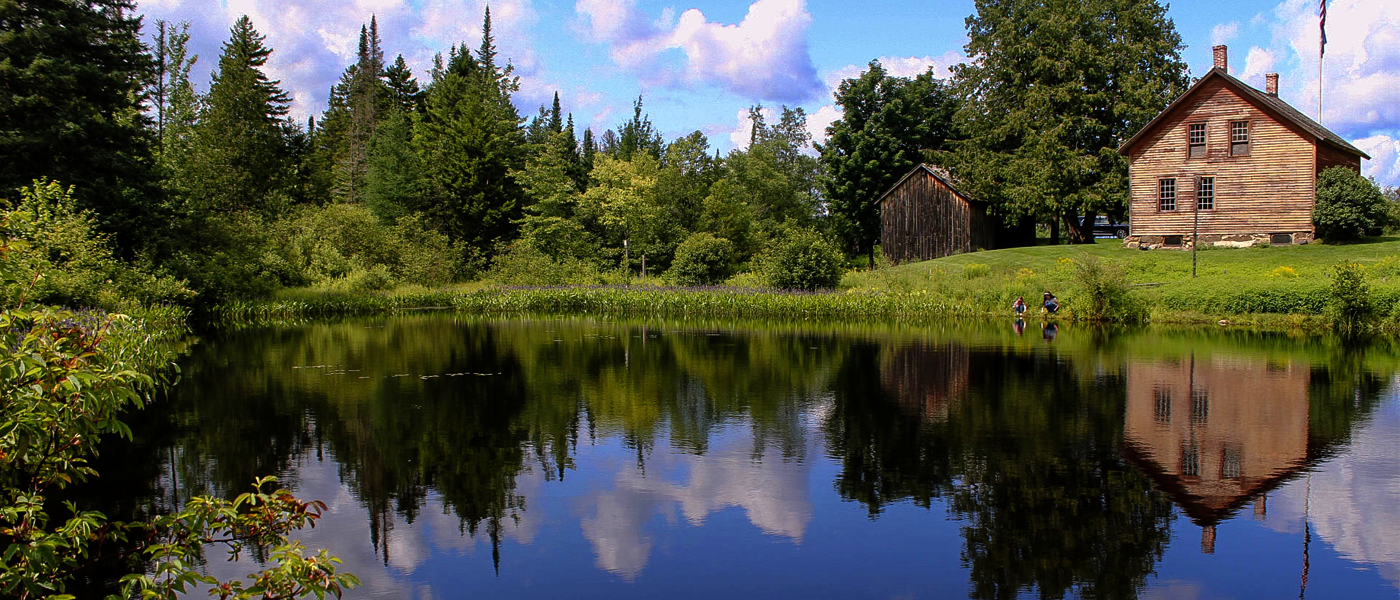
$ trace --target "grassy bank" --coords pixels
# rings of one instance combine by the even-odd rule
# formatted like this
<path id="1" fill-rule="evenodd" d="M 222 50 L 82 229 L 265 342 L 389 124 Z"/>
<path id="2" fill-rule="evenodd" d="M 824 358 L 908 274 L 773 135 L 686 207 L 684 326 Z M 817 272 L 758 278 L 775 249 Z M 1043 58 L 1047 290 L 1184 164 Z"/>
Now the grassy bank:
<path id="1" fill-rule="evenodd" d="M 846 275 L 839 290 L 823 293 L 797 293 L 728 286 L 682 288 L 651 285 L 616 286 L 510 287 L 478 283 L 433 290 L 419 288 L 371 294 L 344 294 L 289 291 L 272 300 L 231 303 L 213 309 L 208 316 L 218 324 L 257 324 L 299 319 L 378 314 L 432 308 L 479 314 L 546 313 L 808 320 L 867 319 L 917 321 L 950 317 L 1008 317 L 1013 299 L 1023 295 L 1034 308 L 1043 290 L 1053 291 L 1064 303 L 1063 320 L 1082 316 L 1086 300 L 1074 273 L 1081 262 L 1095 259 L 1122 269 L 1133 300 L 1144 306 L 1150 323 L 1211 323 L 1228 318 L 1233 324 L 1269 329 L 1318 329 L 1326 327 L 1331 267 L 1347 260 L 1364 265 L 1383 329 L 1395 333 L 1400 303 L 1400 239 L 1391 238 L 1344 246 L 1319 245 L 1238 249 L 1217 249 L 1198 252 L 1198 277 L 1192 279 L 1190 252 L 1126 250 L 1115 240 L 1087 246 L 1043 246 L 974 253 Z"/>

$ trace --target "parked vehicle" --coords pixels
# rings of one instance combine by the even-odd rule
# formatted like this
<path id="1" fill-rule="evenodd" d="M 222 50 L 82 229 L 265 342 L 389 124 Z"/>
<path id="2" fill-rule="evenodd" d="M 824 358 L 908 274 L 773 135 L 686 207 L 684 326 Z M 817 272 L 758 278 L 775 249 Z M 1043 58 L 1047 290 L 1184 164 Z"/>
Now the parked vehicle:
<path id="1" fill-rule="evenodd" d="M 1126 222 L 1120 222 L 1109 219 L 1107 216 L 1096 216 L 1093 226 L 1093 233 L 1095 237 L 1115 237 L 1119 239 L 1126 238 L 1129 232 L 1129 224 Z"/>

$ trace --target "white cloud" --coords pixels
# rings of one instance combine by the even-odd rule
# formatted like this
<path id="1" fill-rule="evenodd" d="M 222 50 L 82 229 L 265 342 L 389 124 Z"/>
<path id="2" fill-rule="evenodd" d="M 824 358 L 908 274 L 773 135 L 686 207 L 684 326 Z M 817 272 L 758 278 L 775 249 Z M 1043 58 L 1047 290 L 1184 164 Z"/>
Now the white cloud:
<path id="1" fill-rule="evenodd" d="M 1211 35 L 1212 45 L 1218 45 L 1225 44 L 1231 40 L 1238 36 L 1240 27 L 1239 21 L 1217 24 L 1212 29 Z"/>
<path id="2" fill-rule="evenodd" d="M 1363 174 L 1369 177 L 1373 177 L 1379 182 L 1388 186 L 1400 186 L 1400 139 L 1387 135 L 1377 135 L 1354 141 L 1355 145 L 1371 156 L 1371 160 L 1363 162 Z"/>
<path id="3" fill-rule="evenodd" d="M 649 84 L 667 86 L 714 86 L 750 99 L 800 102 L 820 93 L 821 86 L 808 51 L 807 30 L 812 20 L 803 0 L 756 0 L 738 24 L 711 23 L 699 9 L 686 9 L 672 27 L 670 13 L 663 13 L 661 19 L 654 21 L 636 7 L 634 0 L 578 0 L 574 9 L 584 21 L 582 28 L 589 40 L 609 45 L 613 61 L 622 68 L 640 76 Z M 668 61 L 672 50 L 679 50 L 684 59 L 682 68 L 676 69 Z"/>
<path id="4" fill-rule="evenodd" d="M 1262 79 L 1264 75 L 1272 70 L 1275 64 L 1275 57 L 1272 51 L 1255 46 L 1251 47 L 1246 58 L 1246 65 L 1241 78 L 1252 83 L 1257 79 Z"/>

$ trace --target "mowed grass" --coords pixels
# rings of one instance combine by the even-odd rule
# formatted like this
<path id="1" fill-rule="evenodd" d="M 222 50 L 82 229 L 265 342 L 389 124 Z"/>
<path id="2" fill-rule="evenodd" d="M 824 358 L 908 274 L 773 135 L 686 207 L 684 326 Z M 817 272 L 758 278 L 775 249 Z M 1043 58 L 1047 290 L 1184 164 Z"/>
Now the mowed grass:
<path id="1" fill-rule="evenodd" d="M 1147 304 L 1154 321 L 1188 321 L 1265 313 L 1279 315 L 1319 315 L 1326 311 L 1328 286 L 1333 267 L 1344 260 L 1364 265 L 1380 312 L 1389 314 L 1400 301 L 1400 238 L 1391 237 L 1344 245 L 1316 244 L 1232 249 L 1222 248 L 1203 249 L 1197 253 L 1197 277 L 1192 279 L 1192 252 L 1176 250 L 1130 250 L 1117 240 L 1102 240 L 1092 245 L 1041 246 L 978 252 L 846 275 L 842 286 L 852 291 L 932 294 L 976 306 L 978 311 L 994 314 L 1005 313 L 1018 294 L 1035 309 L 1043 291 L 1052 291 L 1072 310 L 1077 292 L 1074 277 L 1076 264 L 1089 255 L 1122 268 L 1136 295 Z"/>

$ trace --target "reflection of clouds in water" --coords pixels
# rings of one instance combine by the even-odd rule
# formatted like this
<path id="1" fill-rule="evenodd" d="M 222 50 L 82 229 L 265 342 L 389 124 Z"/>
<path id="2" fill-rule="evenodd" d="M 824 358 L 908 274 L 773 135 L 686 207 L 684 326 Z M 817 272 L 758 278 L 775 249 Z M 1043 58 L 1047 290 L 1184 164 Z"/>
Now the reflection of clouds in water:
<path id="1" fill-rule="evenodd" d="M 1377 410 L 1371 421 L 1354 432 L 1351 442 L 1342 454 L 1320 465 L 1310 477 L 1311 496 L 1308 509 L 1314 535 L 1322 538 L 1347 560 L 1376 567 L 1385 580 L 1400 588 L 1400 466 L 1395 453 L 1400 446 L 1400 395 L 1393 391 Z M 1295 533 L 1300 531 L 1309 484 L 1301 477 L 1270 496 L 1266 525 L 1277 531 Z"/>
<path id="2" fill-rule="evenodd" d="M 757 459 L 752 456 L 753 438 L 750 434 L 715 437 L 725 439 L 703 456 L 655 453 L 648 458 L 647 469 L 654 475 L 647 477 L 629 464 L 615 478 L 614 489 L 582 498 L 584 517 L 580 520 L 584 535 L 594 546 L 598 566 L 630 580 L 640 573 L 648 561 L 653 541 L 644 526 L 659 512 L 669 513 L 677 506 L 690 525 L 701 526 L 709 514 L 730 507 L 742 507 L 750 522 L 766 534 L 786 537 L 800 543 L 813 514 L 807 483 L 810 465 L 803 461 L 785 461 L 779 449 L 768 449 Z M 657 473 L 689 473 L 685 482 L 666 480 Z"/>
<path id="3" fill-rule="evenodd" d="M 312 550 L 325 548 L 343 561 L 339 570 L 356 574 L 362 585 L 349 595 L 356 598 L 432 600 L 441 596 L 427 584 L 414 584 L 408 579 L 422 564 L 436 553 L 473 554 L 477 545 L 489 547 L 490 541 L 482 525 L 475 538 L 464 533 L 459 519 L 436 493 L 430 494 L 411 525 L 398 514 L 387 515 L 391 523 L 387 538 L 388 565 L 370 542 L 373 538 L 365 507 L 346 485 L 342 484 L 335 462 L 304 457 L 294 465 L 296 480 L 295 494 L 302 499 L 322 499 L 328 505 L 317 528 L 300 531 L 295 537 Z M 507 518 L 501 522 L 501 537 L 528 545 L 538 533 L 543 516 L 521 511 L 518 520 Z M 254 569 L 246 557 L 239 563 L 210 560 L 209 573 L 222 580 L 243 577 Z M 544 477 L 528 468 L 518 475 L 516 493 L 525 497 L 540 490 Z"/>

